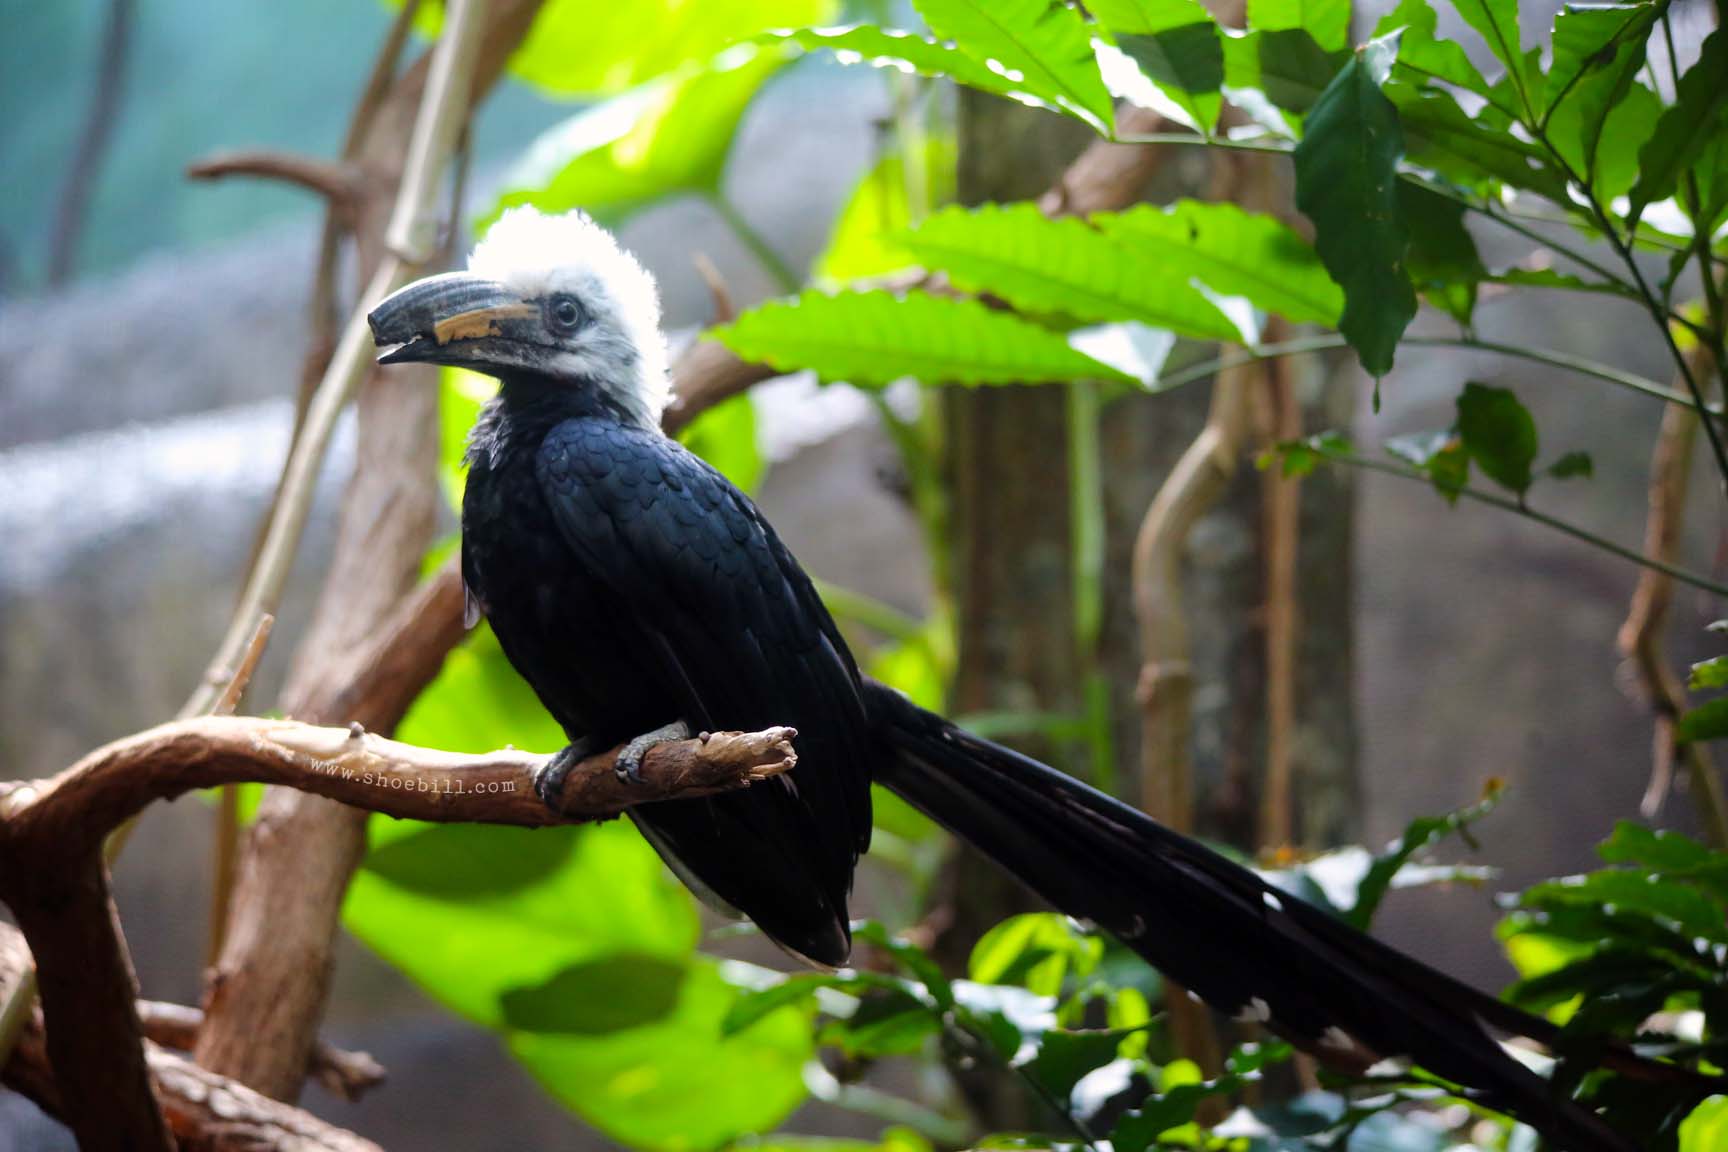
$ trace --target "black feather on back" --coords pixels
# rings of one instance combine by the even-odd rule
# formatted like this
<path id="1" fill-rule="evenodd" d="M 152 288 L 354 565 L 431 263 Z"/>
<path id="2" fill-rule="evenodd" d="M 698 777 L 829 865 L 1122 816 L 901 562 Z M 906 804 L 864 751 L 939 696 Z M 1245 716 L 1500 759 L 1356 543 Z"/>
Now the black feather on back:
<path id="1" fill-rule="evenodd" d="M 797 769 L 771 784 L 719 797 L 644 805 L 632 812 L 663 848 L 721 900 L 744 913 L 784 946 L 819 963 L 839 965 L 849 950 L 847 901 L 853 868 L 869 840 L 868 735 L 856 666 L 808 579 L 748 498 L 720 474 L 672 440 L 599 411 L 551 422 L 558 405 L 543 398 L 513 414 L 508 396 L 474 453 L 464 511 L 464 570 L 509 657 L 572 736 L 588 734 L 605 746 L 679 718 L 699 730 L 755 730 L 781 724 L 799 729 Z"/>

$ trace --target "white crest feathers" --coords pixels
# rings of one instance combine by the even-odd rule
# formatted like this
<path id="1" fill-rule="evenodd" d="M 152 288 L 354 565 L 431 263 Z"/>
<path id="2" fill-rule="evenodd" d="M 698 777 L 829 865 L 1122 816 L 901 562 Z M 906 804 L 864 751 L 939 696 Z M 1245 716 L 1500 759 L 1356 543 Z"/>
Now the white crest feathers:
<path id="1" fill-rule="evenodd" d="M 670 396 L 667 349 L 662 331 L 659 293 L 653 276 L 605 229 L 579 210 L 552 216 L 526 205 L 507 209 L 470 253 L 468 271 L 505 284 L 531 300 L 557 291 L 572 294 L 592 315 L 591 331 L 580 335 L 573 369 L 584 372 L 650 417 L 655 425 Z"/>

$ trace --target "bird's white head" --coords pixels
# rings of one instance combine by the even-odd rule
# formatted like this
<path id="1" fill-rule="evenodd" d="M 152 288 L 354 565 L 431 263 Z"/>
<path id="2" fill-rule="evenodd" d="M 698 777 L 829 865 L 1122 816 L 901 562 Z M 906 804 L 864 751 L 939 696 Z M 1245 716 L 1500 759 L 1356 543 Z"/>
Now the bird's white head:
<path id="1" fill-rule="evenodd" d="M 381 362 L 419 361 L 461 365 L 509 380 L 520 376 L 598 390 L 630 419 L 655 428 L 670 395 L 667 349 L 661 329 L 658 291 L 652 275 L 603 228 L 579 210 L 553 216 L 524 205 L 503 212 L 470 255 L 467 271 L 431 277 L 402 289 L 378 306 L 369 317 L 377 343 L 400 345 Z"/>

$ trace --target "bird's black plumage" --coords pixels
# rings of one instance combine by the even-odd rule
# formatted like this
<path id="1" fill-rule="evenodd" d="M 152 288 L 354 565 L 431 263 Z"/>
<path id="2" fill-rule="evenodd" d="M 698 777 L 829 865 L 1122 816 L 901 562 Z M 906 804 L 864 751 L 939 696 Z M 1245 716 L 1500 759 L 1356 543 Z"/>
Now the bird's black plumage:
<path id="1" fill-rule="evenodd" d="M 638 805 L 632 817 L 696 891 L 748 916 L 781 945 L 819 964 L 841 965 L 850 951 L 847 904 L 855 862 L 870 840 L 869 782 L 880 782 L 977 847 L 1062 911 L 1098 924 L 1221 1011 L 1260 1022 L 1325 1062 L 1358 1071 L 1383 1058 L 1411 1058 L 1488 1105 L 1514 1113 L 1572 1152 L 1632 1152 L 1634 1145 L 1504 1051 L 1502 1036 L 1556 1044 L 1557 1030 L 1383 945 L 1136 811 L 1046 766 L 970 734 L 861 675 L 807 577 L 747 496 L 656 428 L 641 395 L 640 355 L 610 299 L 588 299 L 576 311 L 595 332 L 559 328 L 566 298 L 537 275 L 533 293 L 469 276 L 443 277 L 404 289 L 372 314 L 375 337 L 402 347 L 384 358 L 462 364 L 498 375 L 504 385 L 473 430 L 463 514 L 463 576 L 510 659 L 572 739 L 607 747 L 679 720 L 700 731 L 795 726 L 799 763 L 788 775 L 738 794 Z M 1720 1085 L 1615 1048 L 1606 1058 L 1628 1076 L 1678 1080 L 1703 1096 Z M 580 220 L 576 242 L 610 245 L 610 239 Z M 575 281 L 597 283 L 586 267 Z"/>
<path id="2" fill-rule="evenodd" d="M 869 738 L 856 666 L 807 578 L 750 501 L 713 468 L 659 432 L 632 426 L 607 409 L 594 391 L 523 377 L 509 380 L 474 431 L 463 514 L 463 574 L 509 657 L 568 733 L 608 746 L 679 719 L 698 729 L 756 730 L 781 723 L 798 729 L 799 768 L 768 786 L 705 799 L 638 806 L 632 814 L 673 862 L 726 904 L 748 915 L 783 945 L 821 964 L 840 965 L 849 952 L 847 904 L 853 866 L 870 839 Z"/>

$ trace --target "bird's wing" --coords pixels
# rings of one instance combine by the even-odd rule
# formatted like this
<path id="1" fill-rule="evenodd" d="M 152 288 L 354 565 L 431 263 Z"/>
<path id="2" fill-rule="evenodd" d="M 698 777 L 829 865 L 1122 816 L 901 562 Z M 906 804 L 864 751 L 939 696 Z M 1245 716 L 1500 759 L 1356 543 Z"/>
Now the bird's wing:
<path id="1" fill-rule="evenodd" d="M 856 665 L 806 576 L 749 499 L 716 471 L 667 437 L 601 419 L 565 421 L 546 436 L 536 462 L 539 484 L 563 539 L 586 570 L 628 606 L 625 633 L 637 639 L 635 658 L 652 668 L 659 689 L 678 702 L 683 720 L 714 730 L 789 725 L 798 729 L 799 766 L 781 784 L 703 801 L 653 806 L 650 822 L 683 862 L 720 896 L 774 932 L 760 911 L 765 901 L 805 899 L 808 893 L 776 892 L 753 872 L 815 871 L 830 914 L 843 920 L 852 867 L 869 837 L 868 733 Z"/>

